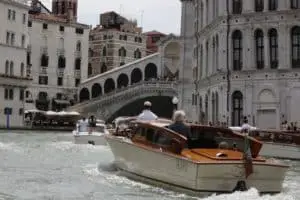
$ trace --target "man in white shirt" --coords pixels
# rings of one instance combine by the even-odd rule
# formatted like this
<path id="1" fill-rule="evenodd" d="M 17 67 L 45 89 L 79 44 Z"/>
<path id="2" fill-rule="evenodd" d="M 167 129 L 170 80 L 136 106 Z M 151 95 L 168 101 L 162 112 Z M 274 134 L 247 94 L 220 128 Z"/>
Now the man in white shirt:
<path id="1" fill-rule="evenodd" d="M 152 105 L 151 102 L 147 101 L 145 102 L 144 103 L 144 109 L 140 115 L 139 115 L 137 119 L 140 120 L 156 120 L 158 118 L 157 115 L 156 115 L 150 110 Z"/>
<path id="2" fill-rule="evenodd" d="M 248 123 L 248 120 L 245 116 L 244 118 L 244 122 L 241 128 L 241 133 L 243 133 L 247 135 L 249 134 L 251 127 Z"/>
<path id="3" fill-rule="evenodd" d="M 87 119 L 84 117 L 82 119 L 78 121 L 77 126 L 78 132 L 88 132 L 88 127 L 89 123 Z"/>

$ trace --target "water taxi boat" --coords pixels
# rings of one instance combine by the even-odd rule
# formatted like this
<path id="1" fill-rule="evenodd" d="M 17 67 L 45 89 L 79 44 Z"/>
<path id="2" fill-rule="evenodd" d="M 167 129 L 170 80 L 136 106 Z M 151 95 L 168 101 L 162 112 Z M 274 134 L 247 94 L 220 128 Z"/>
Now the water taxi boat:
<path id="1" fill-rule="evenodd" d="M 300 160 L 300 135 L 298 132 L 290 131 L 265 130 L 253 127 L 253 128 L 250 129 L 249 135 L 263 142 L 263 145 L 260 154 L 262 156 L 278 158 L 284 159 L 299 160 Z M 230 127 L 232 130 L 240 132 L 241 130 L 236 127 L 232 128 Z"/>
<path id="2" fill-rule="evenodd" d="M 108 131 L 104 122 L 97 120 L 96 125 L 95 127 L 89 127 L 89 131 L 87 132 L 79 132 L 78 130 L 74 130 L 73 132 L 75 143 L 76 144 L 83 144 L 102 145 L 107 145 L 106 141 L 104 137 L 104 136 L 109 134 L 109 131 Z"/>
<path id="3" fill-rule="evenodd" d="M 242 150 L 243 146 L 223 141 L 222 138 L 240 138 L 245 139 L 243 135 L 234 132 L 228 129 L 196 125 L 190 124 L 192 136 L 187 138 L 167 128 L 170 122 L 166 121 L 154 120 L 156 121 L 133 121 L 128 129 L 121 131 L 116 130 L 115 133 L 105 136 L 108 143 L 115 157 L 115 164 L 120 171 L 128 177 L 148 183 L 186 192 L 205 194 L 218 193 L 226 193 L 253 187 L 262 193 L 276 193 L 281 192 L 283 182 L 288 166 L 273 159 L 267 160 L 258 155 L 263 143 L 247 136 L 247 140 L 250 145 L 252 158 L 246 159 L 245 154 Z"/>

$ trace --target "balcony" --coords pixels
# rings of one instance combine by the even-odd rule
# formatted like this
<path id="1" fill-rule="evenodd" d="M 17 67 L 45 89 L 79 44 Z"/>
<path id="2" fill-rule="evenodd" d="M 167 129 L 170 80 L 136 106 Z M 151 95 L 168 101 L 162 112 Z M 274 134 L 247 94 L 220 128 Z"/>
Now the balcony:
<path id="1" fill-rule="evenodd" d="M 82 51 L 75 51 L 75 57 L 77 57 L 77 58 L 82 56 Z"/>
<path id="2" fill-rule="evenodd" d="M 57 55 L 60 56 L 64 56 L 65 54 L 65 49 L 63 48 L 59 48 L 61 49 L 57 49 Z"/>
<path id="3" fill-rule="evenodd" d="M 64 68 L 58 68 L 57 71 L 57 76 L 59 77 L 63 77 L 64 75 Z"/>
<path id="4" fill-rule="evenodd" d="M 42 54 L 48 54 L 48 47 L 42 46 L 44 47 L 40 47 L 42 48 L 40 50 Z"/>
<path id="5" fill-rule="evenodd" d="M 81 70 L 75 70 L 74 73 L 75 78 L 81 78 Z"/>
<path id="6" fill-rule="evenodd" d="M 39 74 L 42 75 L 47 75 L 48 69 L 47 67 L 40 67 L 39 70 Z"/>

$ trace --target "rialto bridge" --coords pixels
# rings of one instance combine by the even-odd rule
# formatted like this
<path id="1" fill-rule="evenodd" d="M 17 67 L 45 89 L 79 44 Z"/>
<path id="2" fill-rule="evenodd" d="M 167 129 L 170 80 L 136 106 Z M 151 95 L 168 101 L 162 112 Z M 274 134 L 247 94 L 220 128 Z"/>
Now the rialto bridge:
<path id="1" fill-rule="evenodd" d="M 94 115 L 105 120 L 109 120 L 118 115 L 135 115 L 142 111 L 143 100 L 148 100 L 152 101 L 154 111 L 163 116 L 168 117 L 172 114 L 173 107 L 172 100 L 173 96 L 178 96 L 177 80 L 179 71 L 180 59 L 180 43 L 177 37 L 171 35 L 161 42 L 159 52 L 148 56 L 114 69 L 87 79 L 80 84 L 78 88 L 78 103 L 71 107 L 69 107 L 69 110 L 75 110 L 87 116 Z"/>

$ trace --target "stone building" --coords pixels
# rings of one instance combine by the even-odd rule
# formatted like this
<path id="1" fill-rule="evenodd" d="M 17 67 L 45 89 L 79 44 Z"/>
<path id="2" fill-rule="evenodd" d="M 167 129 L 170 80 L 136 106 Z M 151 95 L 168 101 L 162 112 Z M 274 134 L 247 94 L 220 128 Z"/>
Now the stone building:
<path id="1" fill-rule="evenodd" d="M 300 84 L 299 80 L 300 56 L 300 2 L 292 0 L 181 0 L 182 6 L 181 34 L 183 43 L 182 58 L 182 68 L 180 75 L 183 90 L 181 98 L 181 106 L 186 109 L 190 119 L 197 121 L 226 122 L 230 125 L 236 126 L 241 125 L 244 115 L 248 118 L 250 123 L 261 128 L 279 128 L 281 122 L 285 121 L 292 122 L 300 120 Z"/>
<path id="2" fill-rule="evenodd" d="M 146 46 L 147 50 L 146 54 L 148 55 L 158 52 L 159 48 L 158 44 L 157 43 L 164 38 L 168 37 L 167 36 L 167 35 L 157 31 L 153 30 L 154 31 L 146 32 L 143 34 L 147 36 L 147 41 Z"/>
<path id="3" fill-rule="evenodd" d="M 52 12 L 47 9 L 40 1 L 32 1 L 28 24 L 28 28 L 30 40 L 28 47 L 27 61 L 32 67 L 33 82 L 30 88 L 26 92 L 26 108 L 36 108 L 42 110 L 60 110 L 70 105 L 75 101 L 76 88 L 80 82 L 87 78 L 88 56 L 88 48 L 89 26 L 77 22 L 77 0 L 67 1 L 69 0 L 54 0 L 52 6 Z"/>
<path id="4" fill-rule="evenodd" d="M 142 34 L 142 28 L 138 27 L 136 21 L 129 20 L 125 18 L 114 12 L 108 12 L 100 15 L 100 23 L 98 26 L 91 30 L 89 40 L 90 40 L 89 59 L 89 64 L 88 71 L 89 77 L 100 74 L 112 69 L 126 64 L 132 62 L 137 59 L 144 57 L 146 54 L 146 36 Z"/>
<path id="5" fill-rule="evenodd" d="M 29 6 L 28 6 L 20 1 L 6 0 L 0 0 L 0 18 L 1 22 L 0 33 L 0 75 L 0 127 L 19 127 L 23 126 L 24 100 L 24 91 L 30 84 L 31 80 L 30 69 L 27 70 L 26 59 L 26 49 L 28 41 L 28 32 L 27 23 Z"/>

